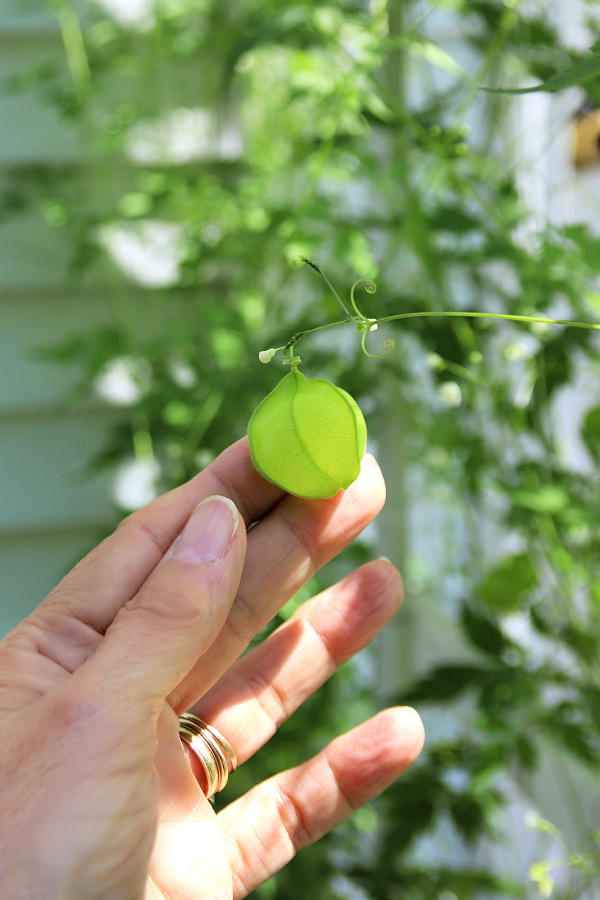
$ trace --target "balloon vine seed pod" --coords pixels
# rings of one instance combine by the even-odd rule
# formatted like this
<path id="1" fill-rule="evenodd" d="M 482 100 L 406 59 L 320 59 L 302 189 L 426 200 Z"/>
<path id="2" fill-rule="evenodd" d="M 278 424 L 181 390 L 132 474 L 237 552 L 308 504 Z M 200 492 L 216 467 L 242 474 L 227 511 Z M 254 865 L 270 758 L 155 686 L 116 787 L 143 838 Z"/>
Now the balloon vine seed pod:
<path id="1" fill-rule="evenodd" d="M 254 465 L 263 476 L 292 494 L 308 499 L 327 498 L 348 487 L 358 476 L 366 447 L 366 425 L 360 408 L 349 394 L 324 378 L 308 379 L 294 367 L 259 405 L 250 419 L 248 430 L 251 455 Z"/>

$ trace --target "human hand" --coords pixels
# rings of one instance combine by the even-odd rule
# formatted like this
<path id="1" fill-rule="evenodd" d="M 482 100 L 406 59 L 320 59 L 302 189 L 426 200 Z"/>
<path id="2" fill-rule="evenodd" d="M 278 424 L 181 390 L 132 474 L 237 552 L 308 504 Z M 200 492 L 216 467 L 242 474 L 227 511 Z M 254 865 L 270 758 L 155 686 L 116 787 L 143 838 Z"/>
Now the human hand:
<path id="1" fill-rule="evenodd" d="M 180 739 L 178 716 L 190 708 L 227 737 L 242 764 L 270 738 L 280 724 L 348 658 L 370 642 L 398 609 L 402 594 L 399 574 L 386 560 L 369 563 L 301 607 L 292 618 L 251 652 L 239 658 L 252 638 L 323 564 L 342 550 L 377 514 L 385 497 L 379 467 L 367 456 L 355 485 L 328 501 L 304 501 L 285 494 L 254 471 L 245 439 L 231 447 L 197 477 L 129 517 L 58 585 L 43 603 L 0 642 L 0 896 L 9 900 L 152 900 L 184 897 L 195 900 L 241 899 L 290 860 L 298 849 L 316 840 L 389 785 L 419 754 L 424 737 L 417 713 L 404 709 L 386 710 L 330 744 L 314 758 L 259 785 L 217 814 L 203 795 Z"/>

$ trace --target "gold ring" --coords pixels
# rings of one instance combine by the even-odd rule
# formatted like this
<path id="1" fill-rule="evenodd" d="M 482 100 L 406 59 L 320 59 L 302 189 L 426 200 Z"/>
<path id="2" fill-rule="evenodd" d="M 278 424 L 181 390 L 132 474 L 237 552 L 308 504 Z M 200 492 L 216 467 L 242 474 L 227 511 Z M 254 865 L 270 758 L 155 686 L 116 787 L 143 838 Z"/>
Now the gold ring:
<path id="1" fill-rule="evenodd" d="M 230 743 L 214 728 L 191 713 L 184 713 L 179 718 L 179 736 L 181 740 L 188 748 L 201 765 L 206 781 L 205 795 L 212 802 L 213 795 L 222 790 L 227 783 L 229 774 L 234 771 L 237 766 L 237 757 Z"/>

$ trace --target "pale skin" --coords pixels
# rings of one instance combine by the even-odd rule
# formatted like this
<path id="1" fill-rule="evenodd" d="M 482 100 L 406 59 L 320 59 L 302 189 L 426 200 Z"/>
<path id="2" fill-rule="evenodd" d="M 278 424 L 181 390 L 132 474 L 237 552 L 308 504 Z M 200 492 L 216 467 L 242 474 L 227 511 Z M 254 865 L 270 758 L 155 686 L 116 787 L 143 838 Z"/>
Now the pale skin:
<path id="1" fill-rule="evenodd" d="M 231 447 L 197 477 L 132 515 L 58 585 L 43 603 L 0 642 L 0 897 L 24 900 L 240 900 L 285 865 L 303 847 L 315 841 L 385 789 L 417 758 L 423 743 L 423 729 L 416 711 L 391 708 L 334 740 L 312 760 L 299 757 L 297 767 L 274 775 L 217 814 L 206 800 L 178 735 L 178 715 L 190 709 L 217 728 L 232 743 L 241 765 L 267 742 L 280 724 L 346 660 L 370 642 L 398 610 L 403 596 L 400 575 L 387 560 L 371 562 L 302 606 L 292 618 L 253 651 L 241 656 L 252 638 L 321 566 L 341 551 L 374 517 L 384 503 L 384 482 L 375 461 L 367 456 L 357 482 L 331 500 L 306 501 L 287 495 L 255 473 L 245 439 Z"/>

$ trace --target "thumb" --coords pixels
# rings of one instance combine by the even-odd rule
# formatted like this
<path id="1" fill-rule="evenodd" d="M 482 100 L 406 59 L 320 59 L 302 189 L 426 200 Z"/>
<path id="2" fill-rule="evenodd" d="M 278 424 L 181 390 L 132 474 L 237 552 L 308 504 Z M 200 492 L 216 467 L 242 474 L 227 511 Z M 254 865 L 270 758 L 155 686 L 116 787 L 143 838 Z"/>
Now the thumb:
<path id="1" fill-rule="evenodd" d="M 239 585 L 246 548 L 246 532 L 243 520 L 233 502 L 223 496 L 211 496 L 196 507 L 181 534 L 135 596 L 122 607 L 109 627 L 99 648 L 77 673 L 94 689 L 100 686 L 104 697 L 112 693 L 126 696 L 136 704 L 148 702 L 153 708 L 169 694 L 213 642 L 225 621 Z"/>

